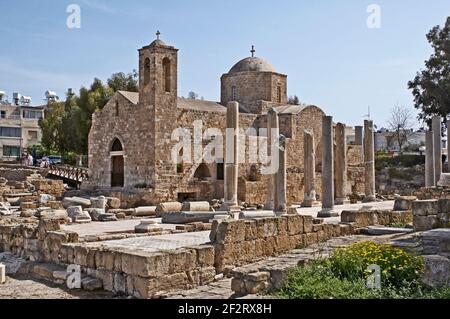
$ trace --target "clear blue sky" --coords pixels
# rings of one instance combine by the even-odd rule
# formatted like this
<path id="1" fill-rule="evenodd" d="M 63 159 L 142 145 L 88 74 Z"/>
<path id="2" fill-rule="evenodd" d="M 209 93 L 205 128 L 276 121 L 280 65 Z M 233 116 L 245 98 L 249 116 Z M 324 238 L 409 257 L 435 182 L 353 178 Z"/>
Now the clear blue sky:
<path id="1" fill-rule="evenodd" d="M 369 104 L 376 124 L 383 127 L 389 117 L 389 110 L 398 103 L 412 107 L 412 95 L 407 89 L 407 83 L 423 65 L 432 51 L 424 36 L 433 26 L 444 23 L 450 12 L 450 0 L 413 1 L 409 0 L 348 0 L 344 1 L 332 0 L 309 1 L 289 0 L 188 0 L 151 0 L 108 0 L 0 0 L 0 90 L 6 91 L 11 98 L 13 90 L 33 97 L 33 104 L 42 103 L 45 90 L 53 89 L 62 97 L 68 87 L 78 88 L 89 85 L 94 77 L 105 79 L 115 71 L 129 72 L 137 67 L 137 49 L 152 42 L 156 29 L 160 29 L 164 41 L 179 48 L 179 96 L 185 96 L 192 90 L 209 100 L 220 100 L 220 76 L 228 71 L 237 61 L 250 55 L 249 51 L 252 44 L 256 45 L 257 55 L 269 61 L 278 72 L 288 74 L 288 94 L 299 96 L 302 102 L 320 106 L 337 121 L 360 126 Z M 68 5 L 73 3 L 81 6 L 81 29 L 69 29 L 66 25 Z M 366 22 L 368 17 L 367 6 L 373 3 L 379 4 L 381 8 L 381 29 L 368 29 Z"/>

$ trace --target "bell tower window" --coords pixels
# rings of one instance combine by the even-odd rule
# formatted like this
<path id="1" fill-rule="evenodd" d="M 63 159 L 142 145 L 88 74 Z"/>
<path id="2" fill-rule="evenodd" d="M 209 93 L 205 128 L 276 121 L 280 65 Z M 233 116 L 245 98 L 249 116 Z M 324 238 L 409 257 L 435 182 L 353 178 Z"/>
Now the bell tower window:
<path id="1" fill-rule="evenodd" d="M 150 83 L 150 59 L 148 58 L 146 58 L 144 62 L 144 84 L 147 85 Z"/>
<path id="2" fill-rule="evenodd" d="M 278 85 L 277 88 L 277 103 L 281 103 L 282 101 L 282 89 L 280 85 Z"/>
<path id="3" fill-rule="evenodd" d="M 169 58 L 164 58 L 163 61 L 163 66 L 164 84 L 164 91 L 167 92 L 171 92 L 171 63 Z"/>
<path id="4" fill-rule="evenodd" d="M 232 101 L 237 101 L 237 90 L 236 86 L 232 86 Z"/>

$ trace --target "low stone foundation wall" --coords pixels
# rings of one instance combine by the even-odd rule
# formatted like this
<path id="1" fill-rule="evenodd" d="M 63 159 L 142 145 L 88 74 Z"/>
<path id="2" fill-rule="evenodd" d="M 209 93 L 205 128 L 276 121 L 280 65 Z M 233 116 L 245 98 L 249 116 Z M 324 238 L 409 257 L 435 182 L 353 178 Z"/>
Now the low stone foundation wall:
<path id="1" fill-rule="evenodd" d="M 431 200 L 426 200 L 416 201 L 412 203 L 412 208 L 414 221 L 413 222 L 415 231 L 425 231 L 434 229 L 439 228 L 450 228 L 450 199 L 433 199 Z"/>
<path id="2" fill-rule="evenodd" d="M 141 298 L 151 298 L 157 296 L 158 292 L 174 289 L 187 289 L 206 284 L 213 281 L 216 275 L 214 264 L 214 247 L 210 245 L 198 246 L 174 250 L 148 253 L 140 251 L 112 249 L 103 248 L 99 243 L 79 242 L 78 234 L 73 232 L 61 230 L 58 220 L 40 220 L 38 224 L 30 220 L 30 223 L 25 223 L 13 225 L 0 225 L 0 251 L 13 253 L 15 255 L 29 259 L 30 261 L 59 266 L 64 270 L 69 265 L 80 265 L 83 276 L 100 279 L 103 289 L 119 294 L 124 294 Z M 50 274 L 47 279 L 53 279 Z"/>
<path id="3" fill-rule="evenodd" d="M 407 210 L 405 211 L 378 210 L 369 210 L 367 211 L 343 211 L 341 214 L 341 222 L 348 223 L 355 223 L 359 228 L 371 226 L 375 225 L 388 226 L 395 224 L 402 223 L 407 224 L 412 222 L 413 217 L 412 212 Z"/>
<path id="4" fill-rule="evenodd" d="M 313 218 L 310 216 L 288 215 L 282 217 L 257 219 L 255 220 L 237 220 L 217 222 L 213 222 L 210 238 L 215 248 L 215 266 L 219 272 L 226 271 L 231 268 L 249 263 L 303 246 L 308 246 L 318 242 L 327 240 L 333 237 L 350 235 L 356 231 L 356 224 L 313 224 Z"/>

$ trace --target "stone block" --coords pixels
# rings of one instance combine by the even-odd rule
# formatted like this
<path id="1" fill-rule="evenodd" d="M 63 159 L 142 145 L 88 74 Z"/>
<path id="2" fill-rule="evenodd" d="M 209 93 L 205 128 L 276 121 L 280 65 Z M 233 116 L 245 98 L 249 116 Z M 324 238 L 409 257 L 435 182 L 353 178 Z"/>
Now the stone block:
<path id="1" fill-rule="evenodd" d="M 418 201 L 413 201 L 412 206 L 413 216 L 418 216 L 437 215 L 439 211 L 439 201 L 437 200 L 422 200 Z"/>
<path id="2" fill-rule="evenodd" d="M 186 201 L 188 202 L 184 202 L 182 205 L 181 211 L 203 211 L 207 212 L 210 211 L 210 206 L 209 202 L 203 201 L 198 202 Z"/>
<path id="3" fill-rule="evenodd" d="M 123 272 L 129 275 L 133 275 L 142 277 L 147 278 L 145 277 L 158 276 L 168 273 L 170 265 L 169 264 L 169 253 L 153 253 L 141 254 L 123 253 L 121 257 L 121 267 Z"/>
<path id="4" fill-rule="evenodd" d="M 156 206 L 142 206 L 134 209 L 134 211 L 132 214 L 132 216 L 139 217 L 145 217 L 156 216 Z"/>
<path id="5" fill-rule="evenodd" d="M 425 271 L 422 279 L 425 284 L 433 288 L 438 288 L 450 285 L 450 260 L 445 257 L 437 255 L 428 255 L 423 257 L 425 265 Z"/>
<path id="6" fill-rule="evenodd" d="M 302 216 L 303 220 L 303 233 L 310 233 L 314 230 L 312 229 L 313 223 L 313 217 L 311 216 Z"/>
<path id="7" fill-rule="evenodd" d="M 302 234 L 304 231 L 304 219 L 302 216 L 298 215 L 289 215 L 284 217 L 287 221 L 287 231 L 289 235 L 295 235 Z"/>
<path id="8" fill-rule="evenodd" d="M 82 208 L 89 208 L 91 205 L 91 201 L 88 199 L 83 198 L 79 197 L 65 197 L 62 203 L 63 207 L 67 209 L 68 207 L 75 206 L 82 206 Z"/>
<path id="9" fill-rule="evenodd" d="M 400 196 L 395 199 L 394 207 L 394 211 L 408 211 L 412 210 L 412 202 L 418 199 L 414 196 Z"/>
<path id="10" fill-rule="evenodd" d="M 110 209 L 119 209 L 121 206 L 121 200 L 119 198 L 113 197 L 106 197 L 107 203 L 107 208 Z"/>
<path id="11" fill-rule="evenodd" d="M 217 232 L 216 233 L 216 238 L 215 243 L 228 243 L 241 242 L 245 240 L 246 229 L 245 220 L 225 220 L 218 224 Z"/>
<path id="12" fill-rule="evenodd" d="M 437 217 L 437 215 L 425 215 L 427 216 L 421 215 L 414 215 L 413 220 L 414 231 L 425 231 L 434 229 L 438 227 L 439 227 L 439 221 Z"/>
<path id="13" fill-rule="evenodd" d="M 100 197 L 91 197 L 90 200 L 91 204 L 91 208 L 94 208 L 104 210 L 106 209 L 107 200 L 106 197 L 102 196 L 98 196 Z"/>
<path id="14" fill-rule="evenodd" d="M 162 212 L 162 222 L 172 224 L 186 224 L 196 222 L 200 222 L 207 223 L 215 218 L 213 217 L 218 213 L 212 212 Z"/>

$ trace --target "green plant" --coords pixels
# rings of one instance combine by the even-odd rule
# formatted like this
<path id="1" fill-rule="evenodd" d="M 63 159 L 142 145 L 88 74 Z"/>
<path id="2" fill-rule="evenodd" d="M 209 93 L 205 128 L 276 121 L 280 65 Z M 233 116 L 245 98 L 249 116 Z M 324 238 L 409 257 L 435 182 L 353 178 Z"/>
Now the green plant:
<path id="1" fill-rule="evenodd" d="M 330 260 L 332 271 L 339 276 L 350 280 L 367 277 L 371 272 L 366 269 L 371 265 L 378 265 L 381 269 L 381 277 L 383 285 L 392 285 L 397 288 L 405 283 L 403 282 L 412 282 L 418 280 L 424 271 L 424 264 L 422 258 L 407 253 L 403 250 L 386 244 L 377 244 L 373 242 L 361 242 L 349 246 L 349 247 L 337 249 L 333 254 Z"/>

